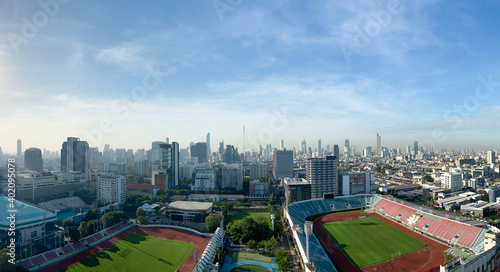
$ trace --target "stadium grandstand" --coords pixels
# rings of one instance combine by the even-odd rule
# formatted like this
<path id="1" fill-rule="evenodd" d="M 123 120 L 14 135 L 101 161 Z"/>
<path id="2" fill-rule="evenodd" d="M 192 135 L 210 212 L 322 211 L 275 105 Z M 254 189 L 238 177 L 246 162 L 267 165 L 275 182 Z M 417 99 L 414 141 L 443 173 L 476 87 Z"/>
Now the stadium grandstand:
<path id="1" fill-rule="evenodd" d="M 286 212 L 287 221 L 294 230 L 293 235 L 299 250 L 301 259 L 306 271 L 338 271 L 335 267 L 316 236 L 314 234 L 309 236 L 309 261 L 307 257 L 306 233 L 302 230 L 306 229 L 305 222 L 322 215 L 340 211 L 360 209 L 369 209 L 406 227 L 441 241 L 446 244 L 450 244 L 474 253 L 468 257 L 454 263 L 455 266 L 467 266 L 471 268 L 462 271 L 477 271 L 472 269 L 477 266 L 468 264 L 477 261 L 482 254 L 488 251 L 490 261 L 499 250 L 498 247 L 490 248 L 485 248 L 485 236 L 490 235 L 497 236 L 490 231 L 498 232 L 496 228 L 488 226 L 485 222 L 469 219 L 413 204 L 397 199 L 385 196 L 364 194 L 360 195 L 340 197 L 329 199 L 315 199 L 298 202 L 288 205 Z M 449 265 L 445 268 L 451 271 L 461 271 L 455 270 Z M 496 238 L 491 238 L 495 241 L 496 246 Z"/>

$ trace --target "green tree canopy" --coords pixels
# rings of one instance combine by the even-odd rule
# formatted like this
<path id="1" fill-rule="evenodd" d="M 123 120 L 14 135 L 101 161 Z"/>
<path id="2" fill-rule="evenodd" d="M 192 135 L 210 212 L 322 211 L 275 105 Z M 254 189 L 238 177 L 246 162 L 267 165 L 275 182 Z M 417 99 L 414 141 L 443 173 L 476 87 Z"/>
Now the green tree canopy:
<path id="1" fill-rule="evenodd" d="M 214 232 L 220 225 L 222 219 L 220 214 L 212 213 L 206 217 L 205 220 L 205 225 L 208 231 L 210 232 Z"/>

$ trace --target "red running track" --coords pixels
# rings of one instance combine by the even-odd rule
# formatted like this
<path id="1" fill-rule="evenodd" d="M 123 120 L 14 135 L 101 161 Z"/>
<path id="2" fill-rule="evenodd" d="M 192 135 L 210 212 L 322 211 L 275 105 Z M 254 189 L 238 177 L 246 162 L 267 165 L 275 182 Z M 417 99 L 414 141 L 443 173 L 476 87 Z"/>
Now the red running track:
<path id="1" fill-rule="evenodd" d="M 40 272 L 48 272 L 61 271 L 75 263 L 79 262 L 114 244 L 129 235 L 134 233 L 160 238 L 177 241 L 195 243 L 195 249 L 199 258 L 205 249 L 211 238 L 204 238 L 188 231 L 165 228 L 138 228 L 134 227 L 90 249 L 80 254 L 74 256 L 61 262 L 40 270 Z M 195 265 L 194 260 L 194 250 L 193 250 L 179 271 L 184 272 L 191 272 L 194 268 Z"/>
<path id="2" fill-rule="evenodd" d="M 416 271 L 420 272 L 429 271 L 439 271 L 439 266 L 444 263 L 445 257 L 443 253 L 448 247 L 400 225 L 390 220 L 375 213 L 354 213 L 344 213 L 330 214 L 319 218 L 314 221 L 314 231 L 317 236 L 330 256 L 339 267 L 345 271 L 403 271 L 401 272 Z M 394 259 L 361 269 L 352 264 L 323 228 L 321 224 L 330 222 L 341 221 L 348 219 L 354 219 L 362 217 L 375 217 L 409 235 L 425 243 L 427 247 L 418 251 Z"/>

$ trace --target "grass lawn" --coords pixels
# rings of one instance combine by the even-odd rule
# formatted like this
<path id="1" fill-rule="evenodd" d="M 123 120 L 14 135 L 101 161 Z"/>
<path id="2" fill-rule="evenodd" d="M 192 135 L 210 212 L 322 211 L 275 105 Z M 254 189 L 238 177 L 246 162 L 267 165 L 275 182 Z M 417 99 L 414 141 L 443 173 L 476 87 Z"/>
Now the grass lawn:
<path id="1" fill-rule="evenodd" d="M 392 254 L 399 252 L 401 256 L 421 249 L 426 247 L 424 243 L 389 225 L 374 217 L 367 217 L 346 221 L 340 221 L 323 224 L 323 228 L 327 231 L 339 247 L 350 260 L 356 265 L 361 268 L 376 264 L 394 258 Z"/>
<path id="2" fill-rule="evenodd" d="M 241 221 L 245 219 L 247 217 L 251 217 L 254 219 L 255 219 L 260 216 L 265 218 L 268 220 L 269 224 L 270 225 L 271 225 L 270 212 L 234 212 L 229 215 L 228 223 L 230 222 L 237 221 Z"/>
<path id="3" fill-rule="evenodd" d="M 234 251 L 233 254 L 232 258 L 231 263 L 235 263 L 240 262 L 251 260 L 264 262 L 269 264 L 273 263 L 271 257 L 269 257 L 257 252 L 240 252 Z"/>
<path id="4" fill-rule="evenodd" d="M 232 269 L 230 272 L 268 272 L 270 271 L 266 268 L 262 266 L 254 265 L 243 265 Z"/>
<path id="5" fill-rule="evenodd" d="M 76 271 L 174 271 L 183 264 L 189 255 L 194 249 L 195 245 L 192 243 L 181 242 L 161 239 L 154 237 L 132 234 L 122 240 L 84 260 L 69 267 L 65 271 L 71 272 Z"/>

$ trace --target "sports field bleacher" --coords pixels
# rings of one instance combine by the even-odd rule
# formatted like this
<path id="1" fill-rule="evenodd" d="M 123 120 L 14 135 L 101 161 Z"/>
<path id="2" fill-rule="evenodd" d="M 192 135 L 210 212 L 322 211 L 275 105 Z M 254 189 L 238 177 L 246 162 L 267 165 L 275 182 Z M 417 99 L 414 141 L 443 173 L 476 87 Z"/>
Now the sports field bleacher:
<path id="1" fill-rule="evenodd" d="M 486 229 L 447 219 L 434 215 L 429 214 L 421 211 L 424 215 L 414 224 L 414 227 L 438 237 L 448 242 L 458 243 L 468 247 L 475 247 L 481 244 L 483 240 L 483 236 L 487 229 Z M 400 215 L 399 220 L 406 223 L 409 218 L 416 210 L 410 207 L 386 199 L 382 199 L 373 207 L 377 210 L 398 220 L 399 213 Z M 381 198 L 378 196 L 373 196 L 373 198 Z M 460 237 L 457 240 L 456 237 Z"/>

